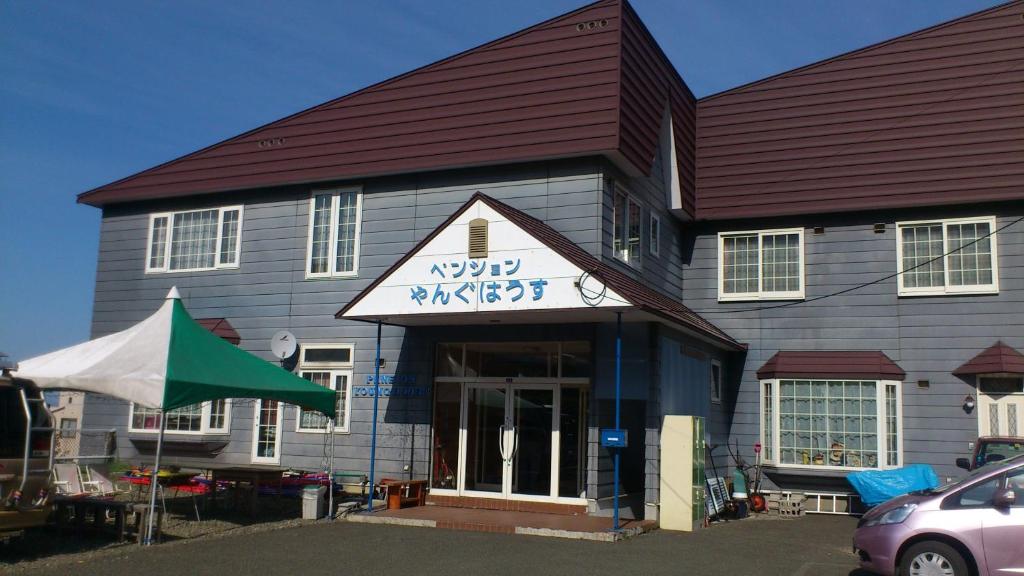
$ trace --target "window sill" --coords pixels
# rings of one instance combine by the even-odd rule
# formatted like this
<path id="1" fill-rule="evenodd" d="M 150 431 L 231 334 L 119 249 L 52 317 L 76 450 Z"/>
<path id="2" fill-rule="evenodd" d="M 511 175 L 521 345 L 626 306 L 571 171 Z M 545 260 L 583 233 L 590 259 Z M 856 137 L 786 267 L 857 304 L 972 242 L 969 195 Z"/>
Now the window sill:
<path id="1" fill-rule="evenodd" d="M 355 279 L 359 278 L 358 272 L 353 273 L 337 274 L 322 274 L 312 275 L 306 274 L 304 278 L 306 280 L 310 280 L 314 281 L 323 280 L 351 279 Z"/>
<path id="2" fill-rule="evenodd" d="M 787 294 L 785 295 L 751 295 L 723 296 L 719 295 L 718 302 L 722 303 L 737 302 L 779 301 L 800 301 L 805 300 L 804 294 L 794 295 Z"/>
<path id="3" fill-rule="evenodd" d="M 325 430 L 299 429 L 298 428 L 295 432 L 299 434 L 310 434 L 325 435 L 329 433 Z M 333 430 L 335 435 L 349 435 L 351 431 L 347 430 L 337 430 Z"/>
<path id="4" fill-rule="evenodd" d="M 844 477 L 850 472 L 873 471 L 890 470 L 898 467 L 861 467 L 839 466 L 824 466 L 792 464 L 777 464 L 765 463 L 764 470 L 771 473 L 783 475 L 810 477 Z"/>
<path id="5" fill-rule="evenodd" d="M 176 439 L 198 438 L 211 437 L 230 437 L 230 430 L 220 431 L 200 431 L 196 432 L 182 431 L 177 431 L 165 430 L 165 438 L 172 437 Z M 130 438 L 135 437 L 149 439 L 149 438 L 158 436 L 159 430 L 147 430 L 129 429 L 128 433 Z"/>
<path id="6" fill-rule="evenodd" d="M 226 265 L 210 268 L 183 269 L 175 270 L 145 270 L 144 273 L 148 275 L 150 274 L 155 275 L 186 274 L 190 274 L 198 272 L 211 272 L 229 270 L 236 270 L 240 269 L 240 265 Z"/>
<path id="7" fill-rule="evenodd" d="M 929 297 L 960 296 L 996 295 L 1000 294 L 998 288 L 989 288 L 989 289 L 973 291 L 924 291 L 918 292 L 914 291 L 910 292 L 902 291 L 897 292 L 900 298 Z"/>

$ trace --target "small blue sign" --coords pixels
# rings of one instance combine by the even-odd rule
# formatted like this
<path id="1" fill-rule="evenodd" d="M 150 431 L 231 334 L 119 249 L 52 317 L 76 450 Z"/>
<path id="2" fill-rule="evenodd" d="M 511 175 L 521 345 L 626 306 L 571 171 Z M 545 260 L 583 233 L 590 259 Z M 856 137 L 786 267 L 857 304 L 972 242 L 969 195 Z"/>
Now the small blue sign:
<path id="1" fill-rule="evenodd" d="M 600 432 L 601 447 L 616 448 L 626 448 L 628 445 L 628 431 L 624 429 L 602 429 Z"/>

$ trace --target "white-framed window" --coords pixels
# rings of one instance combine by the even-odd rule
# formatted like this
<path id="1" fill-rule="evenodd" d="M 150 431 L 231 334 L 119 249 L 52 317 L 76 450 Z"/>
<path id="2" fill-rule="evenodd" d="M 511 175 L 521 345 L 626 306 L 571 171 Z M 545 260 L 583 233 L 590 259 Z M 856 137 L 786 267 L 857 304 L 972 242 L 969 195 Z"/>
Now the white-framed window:
<path id="1" fill-rule="evenodd" d="M 313 191 L 310 202 L 310 212 L 306 267 L 306 278 L 337 277 L 355 277 L 358 272 L 359 244 L 361 221 L 361 209 L 362 193 L 359 187 Z"/>
<path id="2" fill-rule="evenodd" d="M 616 258 L 632 266 L 639 266 L 641 254 L 642 220 L 642 209 L 640 204 L 630 195 L 618 185 L 613 184 L 613 253 Z"/>
<path id="3" fill-rule="evenodd" d="M 902 463 L 902 414 L 901 383 L 897 381 L 833 379 L 779 379 L 761 380 L 761 440 L 765 462 L 779 467 L 849 469 L 870 469 L 899 467 Z"/>
<path id="4" fill-rule="evenodd" d="M 337 392 L 337 415 L 334 428 L 335 433 L 348 433 L 350 429 L 352 388 L 353 382 L 353 362 L 354 344 L 307 344 L 301 346 L 298 368 L 298 374 L 303 378 Z M 328 418 L 321 413 L 297 407 L 296 416 L 296 432 L 325 433 L 328 427 Z"/>
<path id="5" fill-rule="evenodd" d="M 660 226 L 660 220 L 658 216 L 652 212 L 650 215 L 649 232 L 649 242 L 648 246 L 651 254 L 656 257 L 660 256 L 660 239 L 661 235 Z"/>
<path id="6" fill-rule="evenodd" d="M 717 404 L 721 403 L 722 397 L 722 368 L 721 364 L 718 360 L 712 359 L 710 363 L 710 394 L 711 402 Z"/>
<path id="7" fill-rule="evenodd" d="M 804 236 L 802 228 L 718 233 L 719 287 L 719 301 L 782 299 L 803 299 L 805 281 L 803 248 Z"/>
<path id="8" fill-rule="evenodd" d="M 170 411 L 166 413 L 167 421 L 166 432 L 174 434 L 226 434 L 230 432 L 230 402 L 227 398 L 190 405 Z M 159 417 L 160 411 L 156 409 L 141 406 L 131 403 L 129 418 L 129 432 L 158 432 L 160 427 Z"/>
<path id="9" fill-rule="evenodd" d="M 200 271 L 233 268 L 238 268 L 240 260 L 240 234 L 242 223 L 242 205 L 198 210 L 156 213 L 150 214 L 145 272 L 154 273 Z"/>
<path id="10" fill-rule="evenodd" d="M 998 293 L 998 261 L 995 216 L 977 218 L 963 218 L 927 221 L 897 222 L 897 259 L 899 276 L 898 291 L 899 296 Z"/>

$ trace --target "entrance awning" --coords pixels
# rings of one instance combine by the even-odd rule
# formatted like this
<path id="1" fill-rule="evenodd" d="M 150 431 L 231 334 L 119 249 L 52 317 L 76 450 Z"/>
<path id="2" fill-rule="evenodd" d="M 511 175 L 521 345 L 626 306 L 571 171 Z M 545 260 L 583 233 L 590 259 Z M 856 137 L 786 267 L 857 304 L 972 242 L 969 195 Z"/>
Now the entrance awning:
<path id="1" fill-rule="evenodd" d="M 335 317 L 405 326 L 468 324 L 523 324 L 608 322 L 620 311 L 624 321 L 653 321 L 665 324 L 726 349 L 741 350 L 746 348 L 710 322 L 676 301 L 590 254 L 540 220 L 478 192 L 471 199 L 337 313 Z"/>
<path id="2" fill-rule="evenodd" d="M 986 374 L 1024 374 L 1024 354 L 998 340 L 994 345 L 983 351 L 953 371 L 954 375 L 960 376 Z"/>

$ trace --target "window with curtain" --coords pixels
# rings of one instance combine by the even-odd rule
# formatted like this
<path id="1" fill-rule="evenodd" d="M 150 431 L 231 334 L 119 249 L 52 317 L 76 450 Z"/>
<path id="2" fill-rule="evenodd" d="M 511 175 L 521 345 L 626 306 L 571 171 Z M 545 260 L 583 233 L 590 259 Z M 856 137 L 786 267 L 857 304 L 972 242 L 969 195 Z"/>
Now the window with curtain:
<path id="1" fill-rule="evenodd" d="M 200 210 L 151 214 L 146 273 L 161 272 L 198 271 L 237 267 L 239 260 L 242 206 Z"/>
<path id="2" fill-rule="evenodd" d="M 307 267 L 306 271 L 307 277 L 353 276 L 357 274 L 358 262 L 358 246 L 361 218 L 361 191 L 357 189 L 341 189 L 315 192 L 311 200 Z"/>
<path id="3" fill-rule="evenodd" d="M 349 432 L 351 404 L 353 370 L 353 346 L 349 344 L 312 344 L 303 346 L 300 350 L 298 372 L 301 377 L 321 386 L 337 391 L 337 414 L 334 431 L 338 433 L 345 433 Z M 323 413 L 298 407 L 296 432 L 326 432 L 328 427 L 328 419 Z"/>
<path id="4" fill-rule="evenodd" d="M 719 300 L 799 299 L 804 297 L 803 276 L 803 229 L 798 229 L 724 233 L 719 234 Z"/>
<path id="5" fill-rule="evenodd" d="M 899 295 L 936 295 L 966 293 L 990 293 L 998 291 L 997 246 L 995 234 L 996 224 L 994 217 L 973 219 L 958 219 L 923 222 L 909 222 L 897 223 L 899 290 Z"/>
<path id="6" fill-rule="evenodd" d="M 812 380 L 776 379 L 762 381 L 761 436 L 765 461 L 776 465 L 802 467 L 868 468 L 896 467 L 900 465 L 901 456 L 899 383 L 891 381 L 853 380 Z"/>

